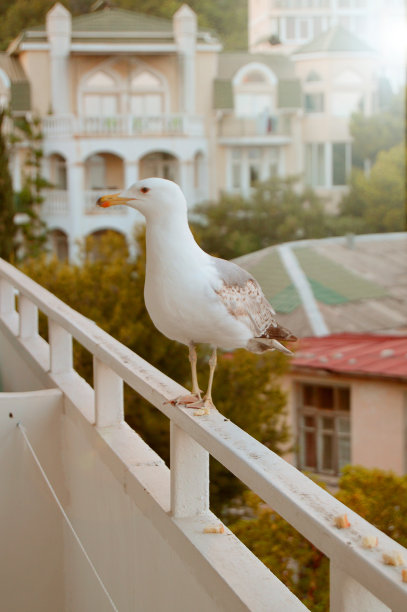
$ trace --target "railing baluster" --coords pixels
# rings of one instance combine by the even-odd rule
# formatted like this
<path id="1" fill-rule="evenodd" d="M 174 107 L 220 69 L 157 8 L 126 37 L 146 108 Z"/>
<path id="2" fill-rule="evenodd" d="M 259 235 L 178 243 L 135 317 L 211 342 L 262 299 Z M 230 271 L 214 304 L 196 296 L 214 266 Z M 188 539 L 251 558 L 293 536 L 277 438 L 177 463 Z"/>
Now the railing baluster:
<path id="1" fill-rule="evenodd" d="M 32 301 L 23 294 L 20 293 L 19 298 L 19 337 L 22 339 L 30 338 L 38 334 L 38 308 Z"/>
<path id="2" fill-rule="evenodd" d="M 58 374 L 71 371 L 73 367 L 72 340 L 72 335 L 57 323 L 51 319 L 48 320 L 50 353 L 50 372 L 54 374 Z"/>
<path id="3" fill-rule="evenodd" d="M 171 512 L 174 517 L 189 517 L 201 514 L 209 510 L 209 453 L 178 426 L 171 422 L 170 429 L 170 457 L 171 479 Z"/>
<path id="4" fill-rule="evenodd" d="M 94 356 L 93 363 L 95 402 L 95 423 L 97 427 L 103 427 L 120 423 L 124 421 L 123 394 L 123 380 L 113 370 Z"/>
<path id="5" fill-rule="evenodd" d="M 0 282 L 0 315 L 8 315 L 15 311 L 15 305 L 14 290 L 12 285 L 5 279 L 1 277 Z"/>
<path id="6" fill-rule="evenodd" d="M 330 612 L 391 612 L 390 608 L 388 607 L 363 586 L 342 570 L 331 560 L 330 563 Z"/>

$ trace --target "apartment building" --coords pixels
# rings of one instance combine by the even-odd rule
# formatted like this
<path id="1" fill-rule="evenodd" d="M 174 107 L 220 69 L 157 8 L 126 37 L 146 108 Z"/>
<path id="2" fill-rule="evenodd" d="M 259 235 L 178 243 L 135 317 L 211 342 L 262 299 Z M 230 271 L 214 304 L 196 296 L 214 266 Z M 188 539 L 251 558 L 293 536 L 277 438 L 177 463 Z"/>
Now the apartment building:
<path id="1" fill-rule="evenodd" d="M 344 191 L 351 165 L 351 138 L 348 127 L 350 114 L 358 109 L 369 115 L 377 109 L 377 94 L 380 84 L 375 53 L 366 43 L 338 24 L 297 48 L 294 53 L 259 51 L 252 45 L 250 52 L 222 52 L 221 44 L 211 33 L 199 30 L 195 13 L 184 4 L 169 21 L 118 9 L 103 9 L 75 18 L 59 2 L 48 13 L 45 24 L 23 31 L 0 58 L 0 103 L 9 104 L 14 115 L 29 113 L 41 117 L 44 155 L 43 173 L 53 187 L 45 191 L 41 213 L 52 233 L 54 250 L 62 257 L 76 258 L 78 239 L 110 229 L 130 238 L 141 217 L 124 207 L 100 210 L 95 205 L 98 195 L 117 191 L 140 178 L 154 175 L 178 181 L 190 206 L 206 199 L 216 200 L 223 191 L 249 197 L 255 183 L 273 176 L 298 175 L 303 185 L 310 185 L 334 208 Z M 24 172 L 24 142 L 13 147 L 11 165 L 15 190 L 21 189 Z"/>

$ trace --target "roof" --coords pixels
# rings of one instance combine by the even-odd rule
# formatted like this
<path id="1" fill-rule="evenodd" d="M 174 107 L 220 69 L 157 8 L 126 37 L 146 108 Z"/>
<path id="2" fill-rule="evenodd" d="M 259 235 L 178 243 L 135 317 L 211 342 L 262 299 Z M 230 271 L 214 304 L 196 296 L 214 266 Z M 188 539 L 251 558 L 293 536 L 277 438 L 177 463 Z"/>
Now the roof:
<path id="1" fill-rule="evenodd" d="M 173 41 L 174 37 L 173 24 L 172 20 L 147 15 L 133 11 L 117 8 L 107 8 L 72 18 L 72 42 L 90 41 L 95 42 L 116 42 L 120 35 L 124 36 L 126 42 L 143 42 L 150 41 L 156 43 Z M 33 26 L 22 32 L 19 38 L 12 42 L 9 49 L 13 51 L 21 42 L 29 40 L 33 42 L 47 42 L 47 36 L 45 23 L 37 26 Z M 202 42 L 217 42 L 208 31 L 197 30 L 197 39 Z"/>
<path id="2" fill-rule="evenodd" d="M 371 334 L 353 334 L 343 333 L 318 338 L 314 337 L 302 339 L 299 344 L 299 348 L 292 360 L 291 364 L 294 369 L 318 369 L 334 373 L 371 376 L 389 378 L 399 378 L 407 381 L 407 336 L 402 336 Z"/>
<path id="3" fill-rule="evenodd" d="M 325 323 L 328 333 L 394 331 L 407 331 L 407 233 L 358 235 L 352 239 L 344 237 L 299 241 L 284 244 L 284 248 L 288 249 L 297 271 L 283 260 L 282 246 L 272 246 L 236 259 L 237 263 L 255 276 L 260 283 L 267 298 L 271 302 L 278 314 L 279 321 L 300 337 L 318 335 L 312 322 L 306 295 L 300 288 L 305 284 L 315 307 Z"/>
<path id="4" fill-rule="evenodd" d="M 31 110 L 30 84 L 22 66 L 17 58 L 10 56 L 5 53 L 0 53 L 0 70 L 4 71 L 10 80 L 10 109 L 14 112 L 25 112 Z"/>
<path id="5" fill-rule="evenodd" d="M 296 49 L 293 55 L 316 53 L 340 53 L 344 52 L 359 53 L 373 53 L 373 50 L 364 42 L 340 25 L 337 25 L 322 33 L 316 37 L 310 42 Z"/>

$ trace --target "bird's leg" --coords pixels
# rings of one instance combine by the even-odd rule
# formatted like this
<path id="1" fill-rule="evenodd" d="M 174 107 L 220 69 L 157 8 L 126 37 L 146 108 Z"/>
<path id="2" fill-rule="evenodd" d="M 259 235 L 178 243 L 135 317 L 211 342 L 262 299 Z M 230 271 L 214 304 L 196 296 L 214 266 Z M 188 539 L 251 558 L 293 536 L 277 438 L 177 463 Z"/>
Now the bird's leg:
<path id="1" fill-rule="evenodd" d="M 209 360 L 209 375 L 208 386 L 207 390 L 203 399 L 202 406 L 203 414 L 210 414 L 210 409 L 214 407 L 212 399 L 212 388 L 214 373 L 217 363 L 217 351 L 216 347 L 212 350 L 212 354 Z"/>
<path id="2" fill-rule="evenodd" d="M 195 346 L 192 342 L 189 346 L 189 360 L 191 365 L 192 385 L 192 393 L 188 395 L 178 397 L 170 403 L 177 404 L 183 404 L 189 407 L 193 407 L 197 406 L 201 401 L 201 392 L 199 388 L 197 376 L 197 355 Z"/>

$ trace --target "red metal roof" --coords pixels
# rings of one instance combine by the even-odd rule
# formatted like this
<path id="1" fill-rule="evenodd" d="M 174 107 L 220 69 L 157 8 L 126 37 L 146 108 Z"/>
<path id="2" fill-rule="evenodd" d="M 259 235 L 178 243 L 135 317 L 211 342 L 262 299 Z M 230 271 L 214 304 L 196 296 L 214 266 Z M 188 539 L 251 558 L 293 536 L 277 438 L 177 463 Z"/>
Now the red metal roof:
<path id="1" fill-rule="evenodd" d="M 292 367 L 301 367 L 321 369 L 339 373 L 362 374 L 373 376 L 407 379 L 407 336 L 341 333 L 322 337 L 314 337 L 304 338 L 299 341 L 298 348 L 292 361 Z"/>

